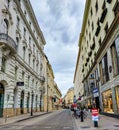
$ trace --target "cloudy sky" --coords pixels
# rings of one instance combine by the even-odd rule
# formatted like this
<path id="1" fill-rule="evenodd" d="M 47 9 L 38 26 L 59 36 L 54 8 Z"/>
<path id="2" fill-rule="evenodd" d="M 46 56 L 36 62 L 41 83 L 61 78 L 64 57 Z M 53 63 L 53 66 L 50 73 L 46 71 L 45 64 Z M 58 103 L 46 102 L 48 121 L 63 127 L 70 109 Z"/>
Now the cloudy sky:
<path id="1" fill-rule="evenodd" d="M 78 44 L 79 36 L 81 29 L 85 3 L 86 0 L 30 0 L 33 8 L 40 27 L 42 31 L 46 41 L 45 50 L 45 52 L 52 66 L 54 72 L 55 80 L 63 95 L 64 96 L 69 88 L 73 86 L 73 81 L 76 63 L 78 50 Z"/>

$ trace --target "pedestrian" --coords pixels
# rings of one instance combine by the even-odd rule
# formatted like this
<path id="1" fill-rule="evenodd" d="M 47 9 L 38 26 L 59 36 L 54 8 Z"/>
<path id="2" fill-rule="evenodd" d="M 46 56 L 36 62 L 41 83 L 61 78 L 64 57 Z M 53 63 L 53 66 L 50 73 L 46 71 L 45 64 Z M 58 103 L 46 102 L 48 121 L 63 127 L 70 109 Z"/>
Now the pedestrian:
<path id="1" fill-rule="evenodd" d="M 84 113 L 82 108 L 80 112 L 80 117 L 82 123 L 84 120 Z"/>

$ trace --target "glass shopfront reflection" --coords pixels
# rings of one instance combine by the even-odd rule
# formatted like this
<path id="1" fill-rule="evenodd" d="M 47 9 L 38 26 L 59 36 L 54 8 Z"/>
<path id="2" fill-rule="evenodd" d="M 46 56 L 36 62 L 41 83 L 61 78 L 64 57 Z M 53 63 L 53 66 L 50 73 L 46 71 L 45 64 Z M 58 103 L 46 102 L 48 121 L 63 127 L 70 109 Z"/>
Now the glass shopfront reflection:
<path id="1" fill-rule="evenodd" d="M 107 113 L 114 113 L 113 107 L 112 94 L 111 89 L 108 90 L 102 93 L 102 97 L 103 107 L 103 111 Z"/>
<path id="2" fill-rule="evenodd" d="M 118 114 L 119 112 L 119 86 L 117 87 L 116 88 L 116 98 L 117 104 Z"/>

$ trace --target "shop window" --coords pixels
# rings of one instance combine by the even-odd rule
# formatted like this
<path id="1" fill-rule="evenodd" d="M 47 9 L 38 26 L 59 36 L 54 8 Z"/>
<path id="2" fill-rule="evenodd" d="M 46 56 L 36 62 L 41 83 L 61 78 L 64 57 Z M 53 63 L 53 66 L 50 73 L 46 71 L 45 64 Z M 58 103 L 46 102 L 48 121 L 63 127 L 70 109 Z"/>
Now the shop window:
<path id="1" fill-rule="evenodd" d="M 112 43 L 111 49 L 112 63 L 113 68 L 113 72 L 114 76 L 118 75 L 119 73 L 119 36 L 118 36 L 113 44 Z"/>
<path id="2" fill-rule="evenodd" d="M 103 107 L 103 111 L 107 113 L 114 113 L 113 107 L 112 94 L 111 90 L 112 89 L 108 90 L 102 93 L 102 97 Z"/>
<path id="3" fill-rule="evenodd" d="M 119 114 L 119 86 L 117 87 L 116 88 L 116 98 L 118 111 Z"/>

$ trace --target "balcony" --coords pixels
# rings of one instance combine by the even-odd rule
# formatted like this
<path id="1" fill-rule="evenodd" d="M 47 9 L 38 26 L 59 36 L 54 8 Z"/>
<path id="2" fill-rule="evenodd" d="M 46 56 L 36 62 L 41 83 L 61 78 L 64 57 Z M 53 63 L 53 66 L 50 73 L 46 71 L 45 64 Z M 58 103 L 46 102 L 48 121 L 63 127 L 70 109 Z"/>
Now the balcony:
<path id="1" fill-rule="evenodd" d="M 105 8 L 102 13 L 100 20 L 101 23 L 103 23 L 107 13 L 107 8 Z"/>
<path id="2" fill-rule="evenodd" d="M 12 51 L 12 52 L 16 53 L 17 49 L 17 46 L 15 42 L 8 34 L 0 33 L 0 46 L 2 44 L 3 46 L 3 44 L 10 48 Z"/>

